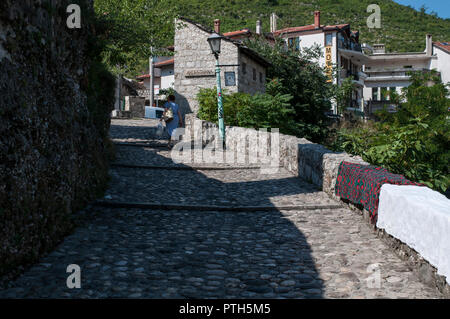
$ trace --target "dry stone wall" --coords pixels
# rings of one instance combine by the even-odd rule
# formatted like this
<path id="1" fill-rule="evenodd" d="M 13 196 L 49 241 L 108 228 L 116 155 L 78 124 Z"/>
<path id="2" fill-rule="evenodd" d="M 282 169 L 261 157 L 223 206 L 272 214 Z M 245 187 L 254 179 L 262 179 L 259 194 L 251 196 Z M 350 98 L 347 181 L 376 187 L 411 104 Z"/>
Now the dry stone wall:
<path id="1" fill-rule="evenodd" d="M 283 134 L 279 134 L 279 165 L 285 168 L 295 175 L 299 176 L 317 186 L 332 197 L 335 197 L 334 193 L 339 164 L 343 161 L 364 164 L 368 164 L 359 157 L 343 153 L 332 152 L 322 145 L 313 143 L 306 139 Z M 189 130 L 191 137 L 196 136 L 206 136 L 206 130 L 219 130 L 215 124 L 197 119 L 193 113 L 186 116 L 186 129 Z M 256 130 L 247 128 L 237 127 L 226 127 L 226 139 L 227 149 L 236 150 L 242 136 L 259 133 Z M 247 143 L 246 153 L 257 153 L 253 148 L 258 146 Z M 212 135 L 205 138 L 206 143 L 216 137 Z M 269 133 L 267 136 L 267 143 L 270 148 L 271 139 Z M 194 127 L 202 129 L 198 131 L 194 133 Z M 197 122 L 194 126 L 195 121 Z"/>
<path id="2" fill-rule="evenodd" d="M 113 90 L 110 99 L 95 101 L 98 91 L 89 77 L 92 63 L 88 57 L 88 41 L 93 31 L 88 18 L 92 10 L 92 0 L 70 1 L 26 1 L 4 0 L 0 2 L 0 276 L 19 270 L 22 265 L 35 261 L 39 256 L 52 248 L 72 227 L 71 213 L 81 207 L 101 193 L 107 181 L 107 161 L 109 114 L 113 107 Z M 68 29 L 66 23 L 67 17 L 66 8 L 73 1 L 81 6 L 82 24 L 81 29 Z"/>

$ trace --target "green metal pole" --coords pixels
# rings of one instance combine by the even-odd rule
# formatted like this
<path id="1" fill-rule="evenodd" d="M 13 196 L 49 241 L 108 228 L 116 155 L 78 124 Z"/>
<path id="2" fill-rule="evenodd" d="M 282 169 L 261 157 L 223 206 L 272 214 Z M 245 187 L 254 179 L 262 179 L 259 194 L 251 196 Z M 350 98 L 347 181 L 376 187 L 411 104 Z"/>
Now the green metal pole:
<path id="1" fill-rule="evenodd" d="M 218 106 L 218 117 L 219 129 L 220 137 L 222 140 L 223 146 L 225 146 L 225 135 L 224 114 L 223 109 L 222 92 L 221 85 L 220 70 L 218 57 L 216 57 L 216 76 L 217 86 Z"/>

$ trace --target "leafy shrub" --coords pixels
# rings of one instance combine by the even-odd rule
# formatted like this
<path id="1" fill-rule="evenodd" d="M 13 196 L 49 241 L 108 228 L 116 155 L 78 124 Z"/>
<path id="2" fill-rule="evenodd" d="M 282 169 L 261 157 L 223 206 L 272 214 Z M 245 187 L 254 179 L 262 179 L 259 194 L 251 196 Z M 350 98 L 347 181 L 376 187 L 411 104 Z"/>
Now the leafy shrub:
<path id="1" fill-rule="evenodd" d="M 433 73 L 413 73 L 411 79 L 412 84 L 404 90 L 400 100 L 407 101 L 400 104 L 399 111 L 394 114 L 381 114 L 382 122 L 361 125 L 351 128 L 340 128 L 330 145 L 333 148 L 362 156 L 367 162 L 385 167 L 395 173 L 402 174 L 408 178 L 425 184 L 430 187 L 440 191 L 445 191 L 450 185 L 449 163 L 450 159 L 450 123 L 447 110 L 450 106 L 450 101 L 447 97 L 448 91 L 445 85 L 441 83 L 439 77 Z"/>
<path id="2" fill-rule="evenodd" d="M 271 66 L 267 69 L 267 79 L 271 80 L 273 85 L 268 84 L 267 93 L 275 97 L 278 94 L 291 96 L 290 102 L 293 112 L 289 112 L 289 121 L 286 117 L 286 121 L 294 126 L 288 131 L 297 136 L 306 138 L 316 142 L 320 142 L 327 136 L 328 130 L 328 120 L 325 114 L 331 110 L 331 99 L 334 95 L 334 88 L 332 84 L 327 82 L 327 78 L 324 72 L 324 68 L 319 65 L 318 60 L 322 51 L 317 47 L 313 47 L 308 49 L 302 49 L 301 52 L 286 49 L 285 43 L 281 40 L 272 45 L 263 40 L 249 40 L 245 44 L 254 50 L 271 62 Z"/>
<path id="3" fill-rule="evenodd" d="M 287 94 L 276 93 L 275 95 L 267 94 L 258 94 L 252 95 L 244 93 L 233 93 L 229 94 L 223 92 L 223 97 L 224 119 L 226 125 L 254 128 L 279 128 L 281 133 L 290 134 L 294 134 L 299 132 L 292 116 L 295 112 L 290 104 L 291 96 Z M 199 118 L 211 122 L 217 123 L 218 119 L 217 102 L 217 95 L 216 88 L 210 89 L 203 88 L 199 92 L 197 96 L 200 108 L 198 114 Z M 271 88 L 279 84 L 273 82 L 267 86 Z"/>

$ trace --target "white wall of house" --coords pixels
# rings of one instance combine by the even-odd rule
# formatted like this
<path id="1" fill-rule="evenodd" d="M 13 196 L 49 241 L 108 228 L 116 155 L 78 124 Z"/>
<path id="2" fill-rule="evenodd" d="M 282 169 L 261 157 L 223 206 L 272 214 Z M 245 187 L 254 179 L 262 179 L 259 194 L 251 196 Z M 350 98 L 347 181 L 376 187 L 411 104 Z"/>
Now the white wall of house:
<path id="1" fill-rule="evenodd" d="M 300 41 L 300 50 L 313 47 L 313 46 L 318 45 L 321 49 L 322 54 L 318 61 L 321 66 L 325 66 L 325 33 L 321 32 L 322 33 L 306 34 L 301 34 L 285 35 L 285 39 L 287 44 L 288 38 L 292 38 L 299 37 Z M 328 32 L 332 34 L 332 63 L 336 65 L 337 61 L 336 51 L 337 41 L 336 32 Z"/>
<path id="2" fill-rule="evenodd" d="M 436 46 L 433 46 L 433 54 L 436 55 L 436 59 L 432 59 L 432 68 L 434 68 L 441 73 L 441 78 L 444 84 L 450 82 L 450 54 L 446 52 L 440 48 Z"/>
<path id="3" fill-rule="evenodd" d="M 367 101 L 371 99 L 372 99 L 372 88 L 375 88 L 374 87 L 378 89 L 378 95 L 380 98 L 381 91 L 381 87 L 385 87 L 389 90 L 395 87 L 395 90 L 397 94 L 401 94 L 403 88 L 408 87 L 411 83 L 408 81 L 385 81 L 367 82 L 366 80 L 365 85 L 363 90 L 364 100 Z"/>
<path id="4" fill-rule="evenodd" d="M 155 77 L 154 82 L 154 87 L 161 87 L 161 78 L 159 77 Z M 144 85 L 146 89 L 150 89 L 150 78 L 145 78 L 143 82 Z"/>
<path id="5" fill-rule="evenodd" d="M 175 79 L 173 65 L 170 67 L 162 68 L 161 72 L 160 85 L 161 89 L 167 89 L 171 87 L 173 88 Z"/>
<path id="6" fill-rule="evenodd" d="M 401 94 L 401 89 L 410 85 L 409 76 L 407 76 L 407 71 L 422 70 L 429 70 L 432 66 L 433 57 L 422 54 L 416 54 L 383 54 L 373 55 L 370 57 L 370 61 L 365 64 L 365 71 L 369 76 L 364 82 L 365 87 L 363 91 L 364 100 L 367 101 L 372 99 L 372 87 L 378 87 L 379 97 L 380 95 L 381 87 L 391 88 L 395 86 L 397 94 Z"/>
<path id="7" fill-rule="evenodd" d="M 320 33 L 306 34 L 296 33 L 288 35 L 287 33 L 284 37 L 287 45 L 288 39 L 298 37 L 300 40 L 299 44 L 300 48 L 300 51 L 318 45 L 321 49 L 321 55 L 317 61 L 321 67 L 324 67 L 326 63 L 325 42 L 325 37 L 327 33 L 330 33 L 332 36 L 332 47 L 331 51 L 332 57 L 332 63 L 334 67 L 339 63 L 337 53 L 336 55 L 337 49 L 337 32 L 330 32 L 325 33 L 321 31 Z M 333 101 L 333 112 L 336 112 L 336 106 Z M 333 81 L 336 83 L 336 80 Z"/>
<path id="8" fill-rule="evenodd" d="M 404 67 L 410 66 L 414 69 L 429 69 L 431 65 L 431 58 L 424 58 L 419 60 L 411 59 L 406 56 L 403 57 L 400 55 L 394 58 L 389 58 L 376 60 L 372 59 L 369 63 L 366 64 L 366 71 L 391 71 L 403 69 L 409 69 Z"/>
<path id="9" fill-rule="evenodd" d="M 161 70 L 161 76 L 159 77 L 155 77 L 154 81 L 154 85 L 155 87 L 159 87 L 161 89 L 168 89 L 169 87 L 173 87 L 175 78 L 174 80 L 173 68 L 165 68 Z M 143 82 L 144 85 L 146 89 L 150 89 L 150 78 L 145 78 Z"/>

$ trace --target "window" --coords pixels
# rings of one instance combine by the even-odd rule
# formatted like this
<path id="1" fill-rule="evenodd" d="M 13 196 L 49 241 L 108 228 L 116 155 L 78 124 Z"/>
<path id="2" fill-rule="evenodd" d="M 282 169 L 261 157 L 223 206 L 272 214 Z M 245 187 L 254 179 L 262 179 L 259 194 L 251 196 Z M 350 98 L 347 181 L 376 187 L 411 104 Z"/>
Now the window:
<path id="1" fill-rule="evenodd" d="M 259 72 L 259 77 L 260 83 L 263 83 L 263 76 L 262 72 Z"/>
<path id="2" fill-rule="evenodd" d="M 332 46 L 332 33 L 327 33 L 325 36 L 325 46 Z"/>
<path id="3" fill-rule="evenodd" d="M 378 87 L 373 87 L 372 90 L 372 100 L 377 101 L 378 99 Z"/>
<path id="4" fill-rule="evenodd" d="M 300 41 L 299 37 L 295 37 L 293 38 L 289 38 L 288 41 L 288 45 L 289 49 L 291 49 L 295 51 L 299 51 L 300 49 Z"/>
<path id="5" fill-rule="evenodd" d="M 403 67 L 406 69 L 412 69 L 412 65 L 407 65 Z"/>
<path id="6" fill-rule="evenodd" d="M 242 72 L 244 75 L 247 74 L 247 67 L 246 69 L 247 65 L 244 61 L 242 64 Z"/>
<path id="7" fill-rule="evenodd" d="M 257 69 L 253 68 L 253 80 L 256 81 L 256 70 Z"/>

